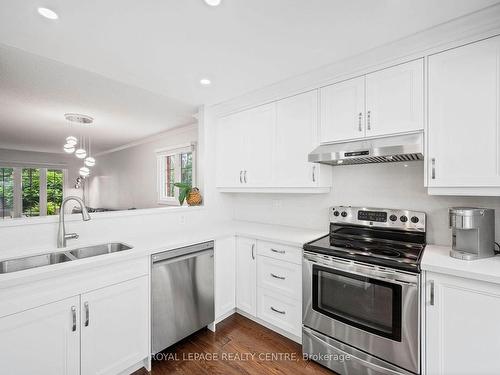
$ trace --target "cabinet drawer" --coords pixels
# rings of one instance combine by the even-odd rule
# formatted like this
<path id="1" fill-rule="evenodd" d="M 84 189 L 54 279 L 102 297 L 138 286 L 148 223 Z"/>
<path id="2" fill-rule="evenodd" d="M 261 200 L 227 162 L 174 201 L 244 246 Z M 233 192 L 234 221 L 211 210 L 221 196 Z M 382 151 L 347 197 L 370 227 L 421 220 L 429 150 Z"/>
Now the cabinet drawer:
<path id="1" fill-rule="evenodd" d="M 298 300 L 300 301 L 301 295 L 301 265 L 274 259 L 263 256 L 257 256 L 257 262 L 258 286 L 264 288 L 271 289 L 279 293 Z"/>
<path id="2" fill-rule="evenodd" d="M 301 302 L 268 289 L 262 288 L 258 288 L 257 317 L 297 336 L 301 336 L 301 326 L 302 322 L 301 307 Z"/>
<path id="3" fill-rule="evenodd" d="M 277 243 L 262 241 L 257 241 L 257 254 L 262 255 L 276 259 L 282 260 L 298 264 L 302 264 L 302 249 L 300 248 L 290 246 Z"/>

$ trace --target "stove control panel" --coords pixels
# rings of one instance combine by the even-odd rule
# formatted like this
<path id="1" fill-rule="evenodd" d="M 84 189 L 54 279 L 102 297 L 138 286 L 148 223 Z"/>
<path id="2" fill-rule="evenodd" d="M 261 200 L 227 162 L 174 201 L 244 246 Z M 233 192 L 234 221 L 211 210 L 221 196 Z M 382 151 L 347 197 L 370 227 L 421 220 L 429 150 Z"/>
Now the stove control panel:
<path id="1" fill-rule="evenodd" d="M 361 207 L 338 206 L 330 208 L 330 222 L 335 223 L 344 223 L 387 228 L 392 228 L 405 230 L 422 231 L 426 231 L 426 216 L 425 212 L 397 209 L 373 208 Z"/>

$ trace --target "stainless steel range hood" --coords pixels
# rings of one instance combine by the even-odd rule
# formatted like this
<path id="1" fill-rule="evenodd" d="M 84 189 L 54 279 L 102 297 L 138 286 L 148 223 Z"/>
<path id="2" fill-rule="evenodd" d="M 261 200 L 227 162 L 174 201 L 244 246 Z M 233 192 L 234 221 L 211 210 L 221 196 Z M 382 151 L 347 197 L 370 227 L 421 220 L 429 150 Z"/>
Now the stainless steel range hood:
<path id="1" fill-rule="evenodd" d="M 308 157 L 309 162 L 327 164 L 335 166 L 342 165 L 396 162 L 406 162 L 410 161 L 423 160 L 423 133 L 416 134 L 385 137 L 381 138 L 325 145 L 321 145 L 310 153 Z"/>

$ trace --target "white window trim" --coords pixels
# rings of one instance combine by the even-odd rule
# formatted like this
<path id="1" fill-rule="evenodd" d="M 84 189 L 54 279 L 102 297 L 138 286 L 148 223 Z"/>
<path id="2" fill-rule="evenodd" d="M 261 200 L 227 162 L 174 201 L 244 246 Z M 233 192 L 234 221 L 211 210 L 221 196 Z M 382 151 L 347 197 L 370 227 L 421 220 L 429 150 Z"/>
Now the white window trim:
<path id="1" fill-rule="evenodd" d="M 165 165 L 165 157 L 170 156 L 175 156 L 175 166 L 174 170 L 175 176 L 175 181 L 180 181 L 181 177 L 180 159 L 179 154 L 192 152 L 192 175 L 193 186 L 196 186 L 196 142 L 183 144 L 155 150 L 157 161 L 157 204 L 178 206 L 180 205 L 178 199 L 179 192 L 177 188 L 174 189 L 174 196 L 170 197 L 166 196 L 164 191 L 165 187 L 166 172 Z"/>

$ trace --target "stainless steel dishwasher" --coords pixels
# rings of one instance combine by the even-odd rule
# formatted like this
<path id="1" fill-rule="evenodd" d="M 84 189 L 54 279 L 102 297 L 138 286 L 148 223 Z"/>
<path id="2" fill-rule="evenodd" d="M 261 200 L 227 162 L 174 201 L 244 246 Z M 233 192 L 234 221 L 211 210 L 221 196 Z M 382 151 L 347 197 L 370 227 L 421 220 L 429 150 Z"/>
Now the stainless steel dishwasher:
<path id="1" fill-rule="evenodd" d="M 194 245 L 158 253 L 152 255 L 152 352 L 156 353 L 172 345 L 214 321 L 214 241 Z"/>

